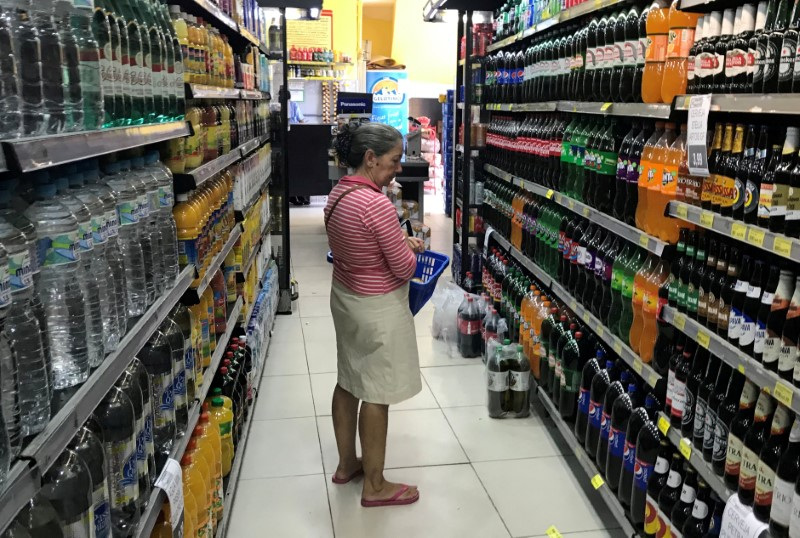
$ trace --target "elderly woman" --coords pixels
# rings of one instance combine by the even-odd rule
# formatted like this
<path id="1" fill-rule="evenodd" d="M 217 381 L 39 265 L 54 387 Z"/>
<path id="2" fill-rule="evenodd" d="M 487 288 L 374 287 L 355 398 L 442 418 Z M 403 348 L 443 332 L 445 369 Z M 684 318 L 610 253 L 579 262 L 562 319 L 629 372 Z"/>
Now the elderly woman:
<path id="1" fill-rule="evenodd" d="M 367 507 L 411 504 L 419 499 L 417 487 L 386 481 L 383 475 L 388 421 L 388 408 L 413 396 L 422 390 L 414 322 L 408 305 L 409 281 L 415 275 L 417 253 L 425 251 L 421 240 L 406 236 L 399 225 L 396 209 L 382 191 L 402 169 L 400 162 L 403 149 L 402 136 L 396 129 L 384 124 L 368 123 L 359 126 L 342 128 L 337 136 L 336 149 L 341 160 L 354 170 L 354 174 L 343 178 L 331 192 L 325 211 L 325 224 L 334 261 L 330 304 L 336 333 L 338 360 L 338 378 L 332 401 L 332 415 L 340 462 L 333 476 L 333 483 L 342 484 L 364 474 L 361 505 Z M 360 435 L 363 461 L 356 458 L 356 427 Z"/>

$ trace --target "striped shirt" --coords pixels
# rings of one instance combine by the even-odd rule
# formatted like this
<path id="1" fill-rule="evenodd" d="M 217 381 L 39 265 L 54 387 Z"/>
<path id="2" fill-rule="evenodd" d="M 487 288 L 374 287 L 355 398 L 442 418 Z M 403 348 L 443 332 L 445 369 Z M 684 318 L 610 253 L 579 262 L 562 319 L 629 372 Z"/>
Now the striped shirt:
<path id="1" fill-rule="evenodd" d="M 333 278 L 355 293 L 372 296 L 390 293 L 404 285 L 414 276 L 416 269 L 416 255 L 409 249 L 405 240 L 406 235 L 400 227 L 396 210 L 390 201 L 373 182 L 361 176 L 346 176 L 331 191 L 324 211 L 327 218 L 331 208 L 340 195 L 355 185 L 362 184 L 368 186 L 351 192 L 341 199 L 329 221 L 327 229 L 329 245 L 334 259 Z"/>

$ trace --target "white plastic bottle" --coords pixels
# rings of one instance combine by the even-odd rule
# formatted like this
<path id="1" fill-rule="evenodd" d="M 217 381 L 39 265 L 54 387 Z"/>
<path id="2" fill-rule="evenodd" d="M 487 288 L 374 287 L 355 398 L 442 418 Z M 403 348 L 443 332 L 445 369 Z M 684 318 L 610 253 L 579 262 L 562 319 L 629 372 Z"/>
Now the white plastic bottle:
<path id="1" fill-rule="evenodd" d="M 173 176 L 170 170 L 160 161 L 158 152 L 154 150 L 147 153 L 145 161 L 147 171 L 156 179 L 158 186 L 159 209 L 158 228 L 160 232 L 165 281 L 165 285 L 167 289 L 172 287 L 177 279 L 179 272 L 177 237 L 177 230 L 172 211 L 174 204 L 174 195 Z"/>

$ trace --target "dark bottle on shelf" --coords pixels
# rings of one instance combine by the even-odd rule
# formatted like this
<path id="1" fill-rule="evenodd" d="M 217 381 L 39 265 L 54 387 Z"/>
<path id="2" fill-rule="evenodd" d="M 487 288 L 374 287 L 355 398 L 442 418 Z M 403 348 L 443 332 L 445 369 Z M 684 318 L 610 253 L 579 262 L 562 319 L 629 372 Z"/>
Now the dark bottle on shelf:
<path id="1" fill-rule="evenodd" d="M 706 326 L 708 318 L 708 299 L 712 279 L 715 275 L 717 258 L 717 240 L 711 236 L 708 240 L 707 256 L 705 266 L 703 270 L 698 291 L 698 306 L 696 319 L 699 324 Z"/>
<path id="2" fill-rule="evenodd" d="M 793 382 L 795 386 L 800 386 L 800 364 L 797 363 L 800 358 L 800 348 L 798 348 L 798 338 L 800 335 L 800 277 L 795 281 L 795 287 L 786 316 L 782 333 L 781 341 L 778 360 L 778 375 L 783 379 Z"/>
<path id="3" fill-rule="evenodd" d="M 742 453 L 737 492 L 740 500 L 745 505 L 752 506 L 755 493 L 756 482 L 758 471 L 759 453 L 767 438 L 775 409 L 775 402 L 768 393 L 762 392 L 758 399 L 753 421 L 742 441 Z"/>
<path id="4" fill-rule="evenodd" d="M 667 390 L 665 402 L 664 413 L 670 416 L 671 414 L 672 403 L 675 384 L 675 373 L 678 366 L 683 357 L 684 348 L 687 342 L 687 338 L 680 332 L 674 347 L 668 363 L 667 384 Z"/>
<path id="5" fill-rule="evenodd" d="M 770 308 L 769 316 L 767 318 L 766 329 L 761 362 L 766 369 L 774 372 L 778 372 L 778 360 L 780 355 L 781 339 L 795 284 L 795 275 L 788 270 L 782 268 L 780 272 L 779 283 Z"/>
<path id="6" fill-rule="evenodd" d="M 751 224 L 755 224 L 757 220 L 760 188 L 761 182 L 766 170 L 768 158 L 769 144 L 769 132 L 767 126 L 762 125 L 760 128 L 757 147 L 749 169 L 747 175 L 742 220 L 746 223 Z"/>
<path id="7" fill-rule="evenodd" d="M 738 409 L 731 422 L 724 471 L 724 480 L 726 487 L 732 490 L 737 489 L 741 470 L 743 445 L 743 441 L 753 422 L 757 399 L 761 397 L 757 386 L 749 380 L 746 380 L 740 397 Z"/>
<path id="8" fill-rule="evenodd" d="M 727 91 L 731 93 L 749 93 L 748 60 L 749 41 L 753 34 L 755 26 L 755 14 L 756 8 L 754 4 L 744 4 L 741 8 L 741 16 L 737 20 L 738 26 L 734 37 L 729 48 L 729 53 L 726 57 L 726 69 Z"/>
<path id="9" fill-rule="evenodd" d="M 556 376 L 560 374 L 557 367 L 560 360 L 559 349 L 559 342 L 563 347 L 565 335 L 569 334 L 570 326 L 566 315 L 562 314 L 560 318 L 559 323 L 554 326 L 550 334 L 550 342 L 548 348 L 548 377 L 547 388 L 548 392 L 551 396 L 558 393 L 558 387 L 556 380 Z"/>
<path id="10" fill-rule="evenodd" d="M 682 256 L 679 265 L 679 271 L 677 274 L 677 293 L 676 298 L 677 302 L 676 307 L 683 313 L 687 313 L 687 300 L 693 267 L 695 259 L 695 246 L 698 236 L 696 231 L 691 230 L 686 234 L 685 247 L 685 256 Z"/>
<path id="11" fill-rule="evenodd" d="M 543 355 L 540 362 L 540 376 L 539 385 L 546 391 L 550 390 L 548 382 L 550 377 L 550 336 L 554 331 L 556 327 L 560 322 L 559 308 L 552 307 L 548 316 L 543 320 L 540 338 L 543 349 Z M 554 349 L 553 351 L 553 368 L 555 363 Z"/>
<path id="12" fill-rule="evenodd" d="M 654 134 L 655 124 L 645 120 L 642 125 L 642 129 L 632 142 L 629 154 L 627 170 L 627 181 L 623 214 L 624 218 L 620 220 L 631 226 L 635 226 L 635 219 L 636 209 L 638 202 L 638 181 L 639 177 L 642 172 L 641 158 L 644 147 L 647 142 Z"/>
<path id="13" fill-rule="evenodd" d="M 750 170 L 755 159 L 757 139 L 754 125 L 750 124 L 746 128 L 745 140 L 743 152 L 737 168 L 734 172 L 734 197 L 730 216 L 736 220 L 743 220 L 744 216 L 744 209 L 747 198 L 747 184 Z"/>
<path id="14" fill-rule="evenodd" d="M 622 84 L 625 59 L 625 53 L 626 37 L 625 32 L 627 21 L 627 17 L 625 13 L 619 13 L 616 17 L 616 21 L 613 28 L 614 43 L 612 56 L 613 60 L 610 82 L 610 96 L 612 101 L 619 102 L 627 102 L 630 98 Z"/>
<path id="15" fill-rule="evenodd" d="M 624 28 L 623 62 L 621 75 L 620 88 L 620 99 L 624 102 L 632 102 L 636 100 L 636 91 L 634 87 L 637 67 L 639 47 L 639 29 L 638 29 L 640 14 L 637 8 L 634 5 L 627 13 L 625 17 Z"/>
<path id="16" fill-rule="evenodd" d="M 704 34 L 707 30 L 710 22 L 710 15 L 708 23 L 705 16 L 701 16 L 698 20 L 697 27 L 695 34 L 695 38 L 687 58 L 687 79 L 686 94 L 697 94 L 697 86 L 699 79 L 697 75 L 700 70 L 700 58 L 698 57 L 704 42 Z"/>
<path id="17" fill-rule="evenodd" d="M 698 487 L 696 497 L 688 517 L 683 525 L 681 533 L 684 538 L 702 538 L 708 530 L 711 517 L 711 490 L 708 485 L 702 478 L 698 478 L 697 483 Z"/>
<path id="18" fill-rule="evenodd" d="M 735 346 L 738 345 L 743 321 L 743 308 L 751 275 L 751 260 L 750 256 L 745 254 L 742 258 L 742 262 L 741 269 L 732 290 L 728 290 L 730 306 L 727 336 L 728 341 Z M 725 295 L 725 290 L 722 294 Z"/>
<path id="19" fill-rule="evenodd" d="M 695 408 L 692 438 L 693 445 L 698 448 L 702 449 L 705 432 L 705 421 L 708 408 L 708 404 L 709 398 L 713 391 L 721 362 L 718 357 L 711 355 L 704 373 L 704 377 L 698 389 Z"/>
<path id="20" fill-rule="evenodd" d="M 593 18 L 586 28 L 582 45 L 585 49 L 585 68 L 581 87 L 583 96 L 588 97 L 592 95 L 594 78 L 597 73 L 597 60 L 596 56 L 597 36 L 597 28 L 598 22 L 597 18 Z"/>
<path id="21" fill-rule="evenodd" d="M 787 209 L 789 190 L 791 181 L 790 174 L 793 167 L 798 146 L 798 135 L 800 132 L 797 127 L 788 127 L 785 138 L 780 161 L 776 169 L 772 192 L 770 209 L 769 230 L 776 233 L 782 233 L 784 228 Z"/>
<path id="22" fill-rule="evenodd" d="M 686 346 L 676 362 L 674 368 L 674 373 L 672 376 L 672 395 L 670 407 L 670 420 L 673 427 L 680 429 L 685 411 L 686 401 L 686 383 L 690 370 L 693 357 L 695 354 L 695 347 L 693 342 L 687 342 Z"/>
<path id="23" fill-rule="evenodd" d="M 795 418 L 790 431 L 788 444 L 781 455 L 775 473 L 772 500 L 772 505 L 769 515 L 769 532 L 772 538 L 788 538 L 792 510 L 793 500 L 795 493 L 795 484 L 800 473 L 800 421 Z"/>
<path id="24" fill-rule="evenodd" d="M 775 93 L 778 89 L 780 61 L 784 35 L 789 25 L 789 4 L 788 0 L 778 0 L 776 10 L 775 20 L 769 33 L 766 45 L 766 53 L 764 57 L 764 65 L 762 93 Z"/>
<path id="25" fill-rule="evenodd" d="M 793 75 L 798 38 L 798 29 L 800 25 L 800 10 L 798 10 L 798 2 L 794 2 L 789 19 L 790 23 L 784 34 L 780 52 L 778 75 L 778 87 L 777 91 L 780 93 L 789 93 L 792 91 Z"/>
<path id="26" fill-rule="evenodd" d="M 758 259 L 755 263 L 755 267 L 749 280 L 744 301 L 740 308 L 742 319 L 738 342 L 739 348 L 751 355 L 756 334 L 757 318 L 759 308 L 762 295 L 762 291 L 766 284 L 766 279 L 767 275 L 764 269 L 764 262 Z"/>
<path id="27" fill-rule="evenodd" d="M 724 401 L 726 392 L 731 376 L 732 369 L 727 363 L 722 363 L 720 366 L 714 388 L 708 399 L 707 403 L 703 444 L 703 459 L 707 462 L 711 463 L 713 459 L 715 444 L 715 436 L 718 419 L 718 412 Z"/>
<path id="28" fill-rule="evenodd" d="M 719 476 L 723 476 L 725 466 L 727 451 L 727 446 L 731 423 L 737 411 L 739 402 L 745 381 L 745 376 L 737 371 L 732 370 L 730 376 L 725 397 L 717 409 L 714 433 L 714 446 L 711 464 L 714 472 Z"/>
<path id="29" fill-rule="evenodd" d="M 631 128 L 624 137 L 621 142 L 618 154 L 615 181 L 616 187 L 612 207 L 612 214 L 617 220 L 624 221 L 624 214 L 627 190 L 627 172 L 630 156 L 631 147 L 636 137 L 641 130 L 641 123 L 634 118 L 631 122 Z"/>
<path id="30" fill-rule="evenodd" d="M 709 353 L 706 349 L 698 347 L 690 366 L 684 389 L 684 409 L 680 426 L 682 436 L 691 439 L 694 431 L 696 406 L 698 406 L 697 396 L 708 366 Z"/>
<path id="31" fill-rule="evenodd" d="M 502 347 L 497 347 L 496 352 L 487 358 L 487 364 L 488 398 L 487 403 L 489 416 L 492 418 L 498 418 L 502 417 L 509 411 L 506 397 L 509 386 L 509 370 L 510 366 L 503 352 L 503 347 L 510 345 L 510 340 L 505 339 Z"/>
<path id="32" fill-rule="evenodd" d="M 708 292 L 707 305 L 707 322 L 706 327 L 715 332 L 717 331 L 719 308 L 719 303 L 721 298 L 722 288 L 727 280 L 728 254 L 728 248 L 727 243 L 720 242 L 717 254 L 717 262 L 716 269 L 713 274 Z"/>
<path id="33" fill-rule="evenodd" d="M 722 150 L 723 126 L 721 123 L 716 123 L 715 125 L 710 154 L 708 158 L 708 165 L 711 173 L 708 177 L 704 178 L 701 189 L 701 207 L 707 210 L 711 210 L 714 191 L 715 174 L 720 168 L 720 162 Z"/>
<path id="34" fill-rule="evenodd" d="M 679 453 L 675 453 L 672 457 L 668 477 L 666 483 L 660 492 L 658 498 L 658 536 L 669 536 L 671 526 L 670 517 L 673 509 L 678 502 L 680 497 L 685 470 L 688 465 Z"/>
<path id="35" fill-rule="evenodd" d="M 734 127 L 734 137 L 731 152 L 726 161 L 726 169 L 720 185 L 720 207 L 719 211 L 721 215 L 729 217 L 733 216 L 735 206 L 742 200 L 744 187 L 742 183 L 738 185 L 736 179 L 741 166 L 741 162 L 744 152 L 744 126 L 739 124 Z"/>
<path id="36" fill-rule="evenodd" d="M 787 194 L 786 214 L 783 233 L 790 237 L 800 237 L 800 156 L 795 159 L 795 164 L 789 175 L 789 186 Z"/>
<path id="37" fill-rule="evenodd" d="M 631 514 L 636 530 L 649 538 L 654 538 L 659 529 L 658 506 L 658 499 L 661 492 L 667 484 L 670 468 L 670 461 L 682 457 L 675 450 L 668 439 L 662 438 L 656 443 L 657 455 L 652 466 L 649 470 L 648 477 L 642 481 L 636 480 L 634 486 L 631 505 Z M 653 425 L 656 434 L 654 439 L 658 440 L 658 429 Z"/>
<path id="38" fill-rule="evenodd" d="M 595 63 L 596 67 L 592 79 L 592 89 L 589 95 L 599 97 L 602 95 L 601 91 L 602 75 L 606 65 L 606 28 L 608 21 L 608 17 L 602 16 L 595 27 Z"/>
<path id="39" fill-rule="evenodd" d="M 742 349 L 745 353 L 753 357 L 756 362 L 762 362 L 763 353 L 766 336 L 766 326 L 774 297 L 778 287 L 780 272 L 780 266 L 773 263 L 770 267 L 769 274 L 760 299 L 756 316 L 755 331 L 755 337 L 752 346 Z"/>
<path id="40" fill-rule="evenodd" d="M 712 491 L 710 498 L 712 506 L 712 513 L 709 520 L 708 531 L 703 536 L 703 538 L 717 538 L 720 536 L 723 513 L 726 506 L 726 500 L 722 500 L 716 493 Z"/>
<path id="41" fill-rule="evenodd" d="M 755 494 L 753 502 L 753 512 L 757 519 L 764 522 L 769 522 L 773 499 L 773 495 L 777 468 L 782 455 L 789 442 L 789 435 L 792 422 L 792 414 L 784 405 L 778 404 L 774 414 L 770 429 L 769 436 L 761 449 L 757 466 L 757 474 L 755 488 Z"/>
<path id="42" fill-rule="evenodd" d="M 612 299 L 612 288 L 613 268 L 620 250 L 622 248 L 620 245 L 627 242 L 620 238 L 615 236 L 609 249 L 606 253 L 603 260 L 603 283 L 602 298 L 595 314 L 598 318 L 606 322 L 606 318 L 605 314 L 609 312 Z M 598 295 L 596 297 L 595 304 L 597 301 Z"/>
<path id="43" fill-rule="evenodd" d="M 601 254 L 601 247 L 604 239 L 604 228 L 598 225 L 594 234 L 587 247 L 585 258 L 585 271 L 584 269 L 585 279 L 582 286 L 582 292 L 579 287 L 577 298 L 586 308 L 590 308 L 593 299 L 597 294 L 598 289 L 597 284 L 596 272 L 598 264 L 602 263 Z"/>
<path id="44" fill-rule="evenodd" d="M 597 451 L 595 455 L 595 460 L 598 466 L 601 470 L 605 470 L 606 466 L 607 457 L 609 450 L 609 439 L 611 431 L 611 418 L 614 401 L 625 393 L 625 387 L 628 385 L 629 375 L 627 371 L 623 371 L 620 376 L 620 380 L 612 381 L 605 393 L 603 401 L 603 411 L 601 421 L 600 436 L 598 442 Z"/>
<path id="45" fill-rule="evenodd" d="M 781 160 L 781 154 L 782 144 L 773 143 L 771 147 L 771 155 L 768 162 L 765 173 L 762 177 L 759 193 L 756 224 L 761 228 L 769 229 L 772 214 L 773 196 L 776 185 L 775 176 L 777 168 Z"/>
<path id="46" fill-rule="evenodd" d="M 769 35 L 774 25 L 775 15 L 775 3 L 771 1 L 762 0 L 758 6 L 755 31 L 749 42 L 749 48 L 753 57 L 753 63 L 752 72 L 750 78 L 750 86 L 748 91 L 751 93 L 761 93 L 763 85 L 763 79 L 766 49 Z"/>
<path id="47" fill-rule="evenodd" d="M 611 214 L 616 185 L 615 178 L 617 164 L 619 141 L 616 134 L 618 123 L 614 118 L 606 121 L 606 127 L 597 141 L 595 156 L 596 160 L 596 168 L 594 188 L 595 189 L 594 204 L 595 208 L 606 214 Z"/>
<path id="48" fill-rule="evenodd" d="M 567 346 L 573 343 L 575 339 L 575 335 L 577 331 L 577 323 L 571 322 L 568 328 L 558 341 L 556 351 L 555 374 L 551 380 L 552 386 L 552 399 L 554 404 L 558 406 L 561 399 L 561 388 L 564 386 L 562 382 L 563 378 L 563 365 Z"/>
<path id="49" fill-rule="evenodd" d="M 629 420 L 637 401 L 637 387 L 635 383 L 629 383 L 627 387 L 627 393 L 623 393 L 613 402 L 612 407 L 608 444 L 608 451 L 604 466 L 606 482 L 611 490 L 616 492 L 619 487 L 623 466 L 626 438 Z"/>
<path id="50" fill-rule="evenodd" d="M 697 471 L 686 462 L 686 470 L 685 475 L 681 489 L 681 493 L 677 503 L 674 506 L 670 514 L 671 528 L 671 533 L 676 536 L 680 536 L 684 525 L 690 516 L 697 496 L 698 484 Z"/>
<path id="51" fill-rule="evenodd" d="M 609 360 L 605 363 L 605 368 L 599 371 L 593 378 L 590 385 L 588 421 L 584 446 L 589 456 L 594 458 L 597 452 L 597 448 L 602 425 L 603 407 L 606 392 L 611 382 L 610 372 L 614 366 L 613 361 Z"/>
<path id="52" fill-rule="evenodd" d="M 734 125 L 728 123 L 724 125 L 722 144 L 717 165 L 714 171 L 713 189 L 711 203 L 711 210 L 716 213 L 720 213 L 724 200 L 725 188 L 729 182 L 732 186 L 732 178 L 728 179 L 729 163 L 733 149 L 734 133 Z"/>
<path id="53" fill-rule="evenodd" d="M 731 303 L 739 273 L 739 268 L 740 250 L 735 246 L 731 246 L 726 278 L 720 287 L 721 292 L 718 304 L 717 319 L 717 334 L 723 338 L 727 338 L 729 326 Z"/>
<path id="54" fill-rule="evenodd" d="M 580 390 L 582 371 L 587 361 L 587 355 L 591 350 L 588 342 L 581 331 L 576 331 L 573 338 L 565 346 L 562 354 L 559 399 L 559 410 L 562 418 L 571 422 L 576 416 L 577 401 Z"/>
<path id="55" fill-rule="evenodd" d="M 589 418 L 590 396 L 591 383 L 594 377 L 601 369 L 601 364 L 605 364 L 605 352 L 601 349 L 597 349 L 595 358 L 590 359 L 584 366 L 581 372 L 581 381 L 578 395 L 577 412 L 575 421 L 574 432 L 576 437 L 581 445 L 585 443 Z"/>
<path id="56" fill-rule="evenodd" d="M 704 235 L 698 238 L 695 259 L 692 265 L 686 297 L 687 303 L 687 314 L 693 319 L 698 319 L 699 301 L 700 288 L 705 270 L 706 266 L 706 254 L 708 237 Z"/>
<path id="57" fill-rule="evenodd" d="M 715 44 L 716 66 L 713 78 L 713 84 L 712 89 L 714 93 L 727 93 L 726 61 L 728 50 L 730 45 L 734 39 L 734 26 L 736 10 L 731 8 L 723 12 L 721 33 Z"/>
<path id="58" fill-rule="evenodd" d="M 641 86 L 645 61 L 646 50 L 648 41 L 646 29 L 646 20 L 651 6 L 644 6 L 637 20 L 638 42 L 637 59 L 632 88 L 633 88 L 633 102 L 641 102 Z"/>
<path id="59" fill-rule="evenodd" d="M 658 405 L 653 395 L 649 394 L 645 397 L 644 405 L 634 408 L 630 416 L 625 434 L 625 446 L 623 454 L 623 464 L 619 479 L 619 485 L 617 493 L 617 497 L 621 504 L 630 510 L 637 473 L 637 446 L 639 439 L 639 435 L 648 422 L 652 422 L 652 418 L 657 417 Z M 643 443 L 643 451 L 644 460 L 639 460 L 639 473 L 647 472 L 648 476 L 641 479 L 645 482 L 642 488 L 640 498 L 641 503 L 639 510 L 643 517 L 645 489 L 647 481 L 651 472 L 658 446 L 658 436 L 656 435 L 655 442 Z"/>
<path id="60" fill-rule="evenodd" d="M 604 101 L 613 101 L 612 75 L 616 64 L 619 60 L 619 52 L 615 45 L 614 31 L 619 14 L 615 13 L 608 16 L 604 32 L 604 42 L 605 46 L 604 55 L 604 67 L 601 73 L 600 98 Z"/>
<path id="61" fill-rule="evenodd" d="M 720 65 L 717 61 L 715 44 L 720 35 L 722 24 L 722 14 L 719 10 L 704 16 L 703 43 L 698 48 L 696 54 L 695 91 L 692 93 L 707 93 L 713 91 L 714 75 L 717 70 L 724 70 L 724 63 Z"/>

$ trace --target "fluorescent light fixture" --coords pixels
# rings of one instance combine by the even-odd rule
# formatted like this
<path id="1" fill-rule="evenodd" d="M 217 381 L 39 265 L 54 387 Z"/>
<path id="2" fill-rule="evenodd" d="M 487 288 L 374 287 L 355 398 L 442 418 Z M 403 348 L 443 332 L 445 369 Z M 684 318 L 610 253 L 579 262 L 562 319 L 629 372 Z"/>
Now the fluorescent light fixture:
<path id="1" fill-rule="evenodd" d="M 314 20 L 319 19 L 320 11 L 318 8 L 311 8 L 309 11 L 309 17 Z"/>

